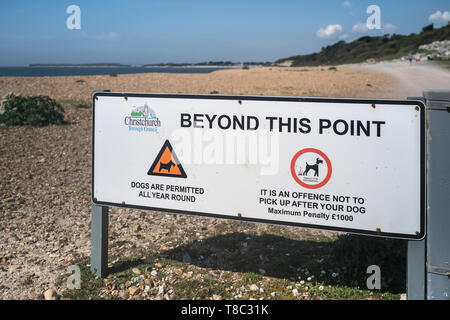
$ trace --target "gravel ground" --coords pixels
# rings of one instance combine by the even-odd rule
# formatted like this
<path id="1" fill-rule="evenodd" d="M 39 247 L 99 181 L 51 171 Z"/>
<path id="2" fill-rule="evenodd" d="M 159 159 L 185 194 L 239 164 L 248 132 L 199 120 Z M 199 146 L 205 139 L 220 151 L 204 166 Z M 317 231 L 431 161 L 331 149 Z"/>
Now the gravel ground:
<path id="1" fill-rule="evenodd" d="M 245 70 L 228 70 L 211 73 L 190 75 L 157 74 L 120 75 L 116 78 L 107 76 L 20 78 L 0 77 L 0 95 L 11 91 L 28 95 L 48 95 L 61 101 L 66 109 L 65 118 L 70 124 L 44 127 L 0 127 L 0 299 L 39 299 L 47 289 L 53 288 L 61 295 L 65 285 L 58 283 L 58 279 L 73 262 L 90 256 L 91 123 L 91 109 L 77 107 L 77 101 L 89 101 L 93 89 L 106 88 L 116 91 L 175 92 L 208 93 L 215 91 L 231 94 L 300 95 L 363 97 L 375 96 L 391 80 L 384 75 L 355 70 L 352 66 L 338 66 L 338 72 L 324 68 L 264 68 Z M 334 238 L 335 233 L 259 224 L 126 209 L 113 208 L 110 213 L 110 257 L 128 257 L 150 253 L 148 260 L 156 270 L 147 270 L 151 278 L 158 268 L 165 268 L 166 278 L 160 278 L 150 286 L 128 282 L 119 287 L 110 285 L 107 294 L 122 298 L 130 296 L 153 299 L 184 298 L 169 288 L 174 282 L 200 275 L 197 269 L 208 270 L 219 283 L 223 283 L 224 269 L 231 272 L 231 282 L 237 283 L 242 274 L 234 271 L 234 265 L 226 265 L 227 256 L 219 253 L 206 258 L 200 263 L 194 263 L 187 252 L 172 251 L 183 246 L 195 246 L 196 240 L 203 241 L 222 235 L 232 235 L 240 245 L 239 250 L 246 250 L 240 235 L 248 237 L 270 234 L 294 240 L 314 240 L 324 236 Z M 180 262 L 188 265 L 182 268 L 157 261 L 171 254 L 179 257 Z M 134 270 L 136 276 L 144 278 L 140 270 Z"/>
<path id="2" fill-rule="evenodd" d="M 89 100 L 94 89 L 108 89 L 112 91 L 125 92 L 185 93 L 208 94 L 212 92 L 224 94 L 284 95 L 344 97 L 374 97 L 380 94 L 380 89 L 390 86 L 391 78 L 380 73 L 373 73 L 368 71 L 360 70 L 355 66 L 349 65 L 337 66 L 337 71 L 331 70 L 326 67 L 284 68 L 254 68 L 247 70 L 221 70 L 206 74 L 169 74 L 159 73 L 118 75 L 117 77 L 105 76 L 49 77 L 0 77 L 0 96 L 9 92 L 22 93 L 28 95 L 46 95 L 59 100 Z"/>

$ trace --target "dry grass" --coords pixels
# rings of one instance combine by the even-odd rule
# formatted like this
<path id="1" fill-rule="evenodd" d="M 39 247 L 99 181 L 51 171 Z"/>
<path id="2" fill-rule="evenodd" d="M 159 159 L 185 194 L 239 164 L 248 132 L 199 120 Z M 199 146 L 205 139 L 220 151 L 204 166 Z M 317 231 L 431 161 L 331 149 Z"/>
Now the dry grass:
<path id="1" fill-rule="evenodd" d="M 343 97 L 376 97 L 384 88 L 388 87 L 392 80 L 384 74 L 358 70 L 354 65 L 337 66 L 337 71 L 330 70 L 326 67 L 288 68 L 265 67 L 246 70 L 222 70 L 207 74 L 179 74 L 157 73 L 119 75 L 115 78 L 108 75 L 98 76 L 23 77 L 0 77 L 0 96 L 10 92 L 21 93 L 25 95 L 47 95 L 58 100 L 67 99 L 89 101 L 94 89 L 108 89 L 112 91 L 125 92 L 182 93 L 206 94 L 213 93 L 243 95 L 241 94 L 260 95 L 304 96 Z"/>

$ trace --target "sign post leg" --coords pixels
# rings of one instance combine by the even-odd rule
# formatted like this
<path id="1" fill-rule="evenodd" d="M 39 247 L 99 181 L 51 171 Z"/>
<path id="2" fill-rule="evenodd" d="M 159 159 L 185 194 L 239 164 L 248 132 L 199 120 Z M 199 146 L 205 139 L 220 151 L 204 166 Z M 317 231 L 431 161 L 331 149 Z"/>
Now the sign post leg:
<path id="1" fill-rule="evenodd" d="M 427 151 L 428 164 L 427 171 L 427 227 L 426 248 L 427 262 L 426 260 L 427 276 L 427 299 L 432 300 L 450 300 L 450 209 L 450 150 L 449 146 L 450 136 L 450 90 L 432 90 L 423 92 L 427 103 L 427 111 L 429 126 L 428 132 Z"/>
<path id="2" fill-rule="evenodd" d="M 92 273 L 102 278 L 106 277 L 107 273 L 108 265 L 108 231 L 109 209 L 107 206 L 100 206 L 92 203 L 91 218 L 91 257 L 90 259 L 91 265 L 90 269 Z"/>
<path id="3" fill-rule="evenodd" d="M 425 300 L 426 276 L 426 252 L 425 254 L 426 246 L 426 240 L 419 241 L 408 241 L 407 256 L 407 300 Z"/>

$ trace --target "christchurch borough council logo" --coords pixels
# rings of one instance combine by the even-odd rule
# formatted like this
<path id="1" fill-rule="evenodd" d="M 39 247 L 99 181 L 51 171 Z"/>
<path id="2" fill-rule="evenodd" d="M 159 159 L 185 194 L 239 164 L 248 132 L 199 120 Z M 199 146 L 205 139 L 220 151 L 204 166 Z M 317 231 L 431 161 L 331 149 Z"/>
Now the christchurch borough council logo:
<path id="1" fill-rule="evenodd" d="M 146 104 L 142 106 L 134 106 L 129 116 L 124 117 L 124 123 L 128 128 L 129 131 L 148 132 L 158 132 L 158 127 L 161 127 L 161 122 L 157 116 L 154 110 Z"/>
<path id="2" fill-rule="evenodd" d="M 331 162 L 327 155 L 318 149 L 310 148 L 306 148 L 297 152 L 291 160 L 291 173 L 295 181 L 302 186 L 309 189 L 317 189 L 327 184 L 331 177 L 332 173 L 332 167 Z"/>

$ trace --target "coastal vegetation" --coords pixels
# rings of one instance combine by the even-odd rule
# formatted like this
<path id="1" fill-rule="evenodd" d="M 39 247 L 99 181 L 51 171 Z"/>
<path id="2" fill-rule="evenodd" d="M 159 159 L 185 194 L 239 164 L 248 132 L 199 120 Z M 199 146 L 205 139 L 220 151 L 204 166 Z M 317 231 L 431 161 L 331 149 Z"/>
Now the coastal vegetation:
<path id="1" fill-rule="evenodd" d="M 291 66 L 307 66 L 334 65 L 365 62 L 369 59 L 388 60 L 404 57 L 411 53 L 415 53 L 419 51 L 419 46 L 436 41 L 450 40 L 450 24 L 436 29 L 431 25 L 425 26 L 419 34 L 412 33 L 409 35 L 391 34 L 386 34 L 382 36 L 364 36 L 348 43 L 342 40 L 330 46 L 323 47 L 321 52 L 303 55 L 297 55 L 277 60 L 275 64 L 281 64 L 287 61 L 292 61 Z"/>
<path id="2" fill-rule="evenodd" d="M 2 99 L 0 110 L 0 122 L 10 126 L 21 125 L 43 126 L 51 124 L 64 124 L 64 116 L 63 114 L 64 110 L 61 104 L 47 96 L 23 96 L 19 94 L 9 93 Z"/>

